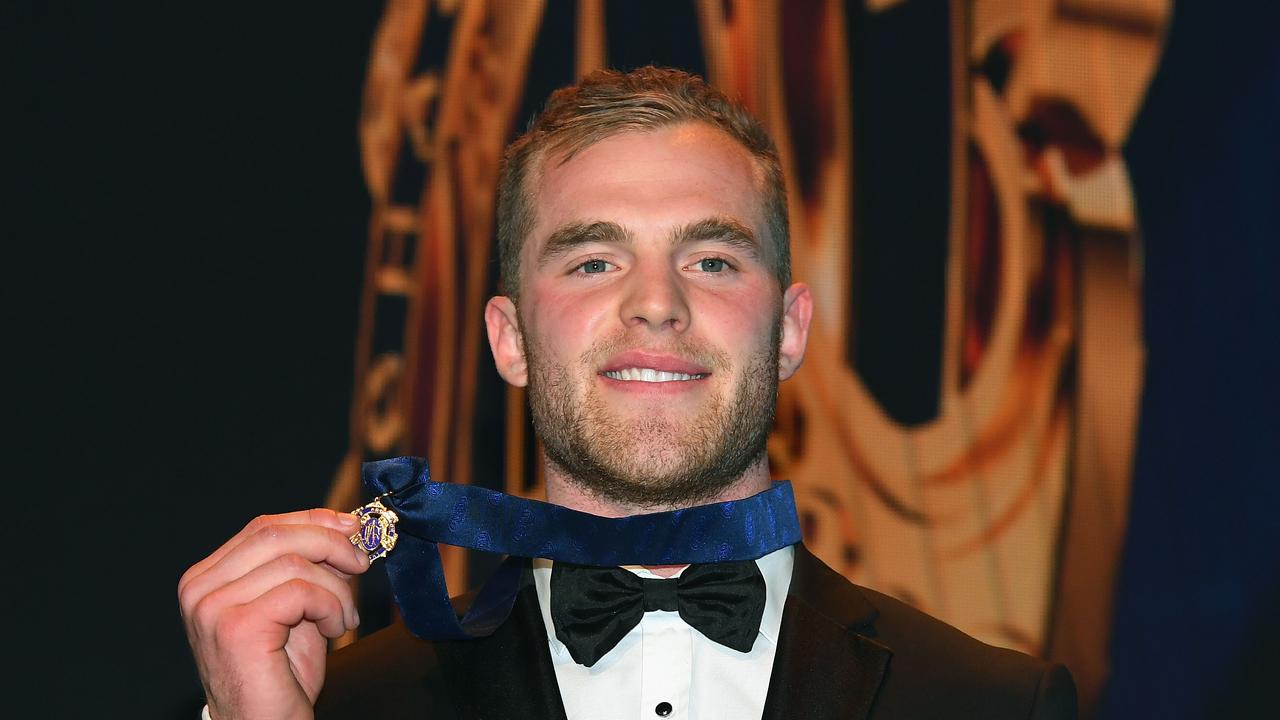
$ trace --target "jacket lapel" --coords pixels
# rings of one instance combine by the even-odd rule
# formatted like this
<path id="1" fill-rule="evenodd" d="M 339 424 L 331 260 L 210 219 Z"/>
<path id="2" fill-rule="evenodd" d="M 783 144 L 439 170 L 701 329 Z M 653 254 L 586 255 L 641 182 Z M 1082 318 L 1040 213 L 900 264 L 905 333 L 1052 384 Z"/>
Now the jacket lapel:
<path id="1" fill-rule="evenodd" d="M 781 720 L 798 717 L 821 719 L 862 719 L 868 717 L 892 653 L 884 646 L 867 637 L 877 612 L 855 586 L 825 565 L 801 545 L 796 545 L 792 581 L 783 616 L 778 645 L 762 720 Z"/>
<path id="2" fill-rule="evenodd" d="M 436 643 L 459 717 L 499 720 L 518 717 L 524 720 L 567 720 L 552 664 L 545 628 L 540 613 L 535 588 L 527 582 L 517 595 L 510 617 L 490 636 L 479 639 Z"/>
<path id="3" fill-rule="evenodd" d="M 877 611 L 851 583 L 817 559 L 801 545 L 795 545 L 794 568 L 762 720 L 784 720 L 788 718 L 862 720 L 868 717 L 893 653 L 870 637 Z M 528 582 L 518 594 L 510 617 L 491 637 L 474 640 L 435 643 L 460 717 L 498 719 L 517 717 L 530 720 L 566 720 L 534 587 Z"/>

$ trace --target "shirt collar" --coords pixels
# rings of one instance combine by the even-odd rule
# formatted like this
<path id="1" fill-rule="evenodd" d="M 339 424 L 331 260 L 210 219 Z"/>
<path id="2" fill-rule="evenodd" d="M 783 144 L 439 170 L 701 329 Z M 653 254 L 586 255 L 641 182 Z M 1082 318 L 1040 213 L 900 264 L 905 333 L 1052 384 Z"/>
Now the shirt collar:
<path id="1" fill-rule="evenodd" d="M 770 643 L 777 645 L 783 610 L 789 590 L 794 562 L 794 546 L 786 546 L 755 560 L 765 583 L 765 603 L 759 633 Z M 553 561 L 536 557 L 533 561 L 534 582 L 547 636 L 554 652 L 560 653 L 568 651 L 555 635 L 555 631 L 550 612 L 550 580 Z M 630 570 L 643 577 L 658 577 L 641 567 L 626 566 Z"/>

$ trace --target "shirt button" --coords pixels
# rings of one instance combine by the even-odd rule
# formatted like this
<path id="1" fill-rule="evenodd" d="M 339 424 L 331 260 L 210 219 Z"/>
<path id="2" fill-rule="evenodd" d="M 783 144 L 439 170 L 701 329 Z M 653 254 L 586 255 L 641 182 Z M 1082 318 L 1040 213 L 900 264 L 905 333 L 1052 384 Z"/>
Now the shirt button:
<path id="1" fill-rule="evenodd" d="M 669 716 L 672 712 L 673 708 L 670 703 L 665 701 L 659 703 L 655 708 L 655 712 L 658 716 L 665 717 Z"/>

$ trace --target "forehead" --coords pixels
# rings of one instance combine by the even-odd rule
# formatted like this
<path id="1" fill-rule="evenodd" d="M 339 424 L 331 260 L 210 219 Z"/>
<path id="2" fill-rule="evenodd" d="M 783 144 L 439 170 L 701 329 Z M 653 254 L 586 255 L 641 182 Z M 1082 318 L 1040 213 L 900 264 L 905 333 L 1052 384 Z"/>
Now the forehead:
<path id="1" fill-rule="evenodd" d="M 761 192 L 763 172 L 755 158 L 734 139 L 722 131 L 701 123 L 685 123 L 648 131 L 628 131 L 591 144 L 566 161 L 553 155 L 543 160 L 533 190 L 535 226 L 524 251 L 534 253 L 555 229 L 567 223 L 600 220 L 616 222 L 639 236 L 668 233 L 672 228 L 716 216 L 732 218 L 753 229 L 759 238 L 767 237 Z"/>

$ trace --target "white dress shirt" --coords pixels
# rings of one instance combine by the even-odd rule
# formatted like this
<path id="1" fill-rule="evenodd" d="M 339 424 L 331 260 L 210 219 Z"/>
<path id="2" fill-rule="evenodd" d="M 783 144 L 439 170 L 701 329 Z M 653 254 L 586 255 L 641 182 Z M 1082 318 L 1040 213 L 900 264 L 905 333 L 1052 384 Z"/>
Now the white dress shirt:
<path id="1" fill-rule="evenodd" d="M 742 653 L 712 641 L 688 625 L 673 611 L 646 612 L 639 624 L 591 668 L 577 664 L 555 634 L 549 603 L 552 560 L 534 559 L 533 573 L 556 676 L 568 720 L 740 720 L 762 716 L 793 566 L 793 548 L 788 546 L 756 560 L 767 588 L 760 631 L 750 652 Z M 641 567 L 627 567 L 641 577 L 660 577 Z"/>

